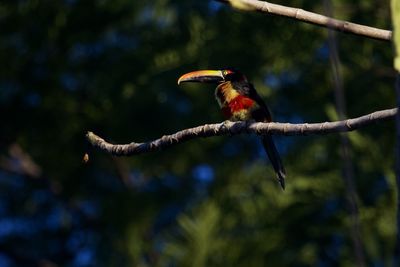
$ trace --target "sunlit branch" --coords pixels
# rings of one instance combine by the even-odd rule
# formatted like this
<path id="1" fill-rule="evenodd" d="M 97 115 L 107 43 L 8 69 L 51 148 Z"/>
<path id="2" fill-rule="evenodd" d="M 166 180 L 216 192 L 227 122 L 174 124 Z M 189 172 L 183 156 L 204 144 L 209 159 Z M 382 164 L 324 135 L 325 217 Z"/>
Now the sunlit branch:
<path id="1" fill-rule="evenodd" d="M 217 1 L 230 4 L 237 9 L 250 10 L 254 10 L 270 14 L 292 18 L 297 20 L 316 25 L 329 28 L 338 31 L 380 40 L 390 41 L 392 38 L 392 32 L 388 30 L 384 30 L 372 27 L 349 22 L 335 19 L 315 13 L 296 8 L 284 6 L 263 1 L 253 0 L 215 0 Z"/>
<path id="2" fill-rule="evenodd" d="M 241 121 L 235 122 L 226 121 L 221 123 L 213 124 L 208 124 L 183 130 L 171 135 L 166 135 L 158 139 L 148 142 L 142 143 L 118 144 L 114 145 L 109 143 L 102 138 L 91 132 L 87 133 L 86 138 L 92 146 L 109 153 L 119 156 L 125 156 L 139 154 L 163 149 L 173 145 L 197 138 L 227 135 L 250 134 L 255 134 L 260 135 L 264 134 L 281 135 L 307 135 L 316 134 L 320 135 L 325 134 L 351 131 L 370 124 L 376 122 L 390 119 L 394 119 L 397 112 L 396 108 L 375 112 L 356 118 L 333 122 L 296 124 L 272 122 L 270 123 L 261 123 Z"/>

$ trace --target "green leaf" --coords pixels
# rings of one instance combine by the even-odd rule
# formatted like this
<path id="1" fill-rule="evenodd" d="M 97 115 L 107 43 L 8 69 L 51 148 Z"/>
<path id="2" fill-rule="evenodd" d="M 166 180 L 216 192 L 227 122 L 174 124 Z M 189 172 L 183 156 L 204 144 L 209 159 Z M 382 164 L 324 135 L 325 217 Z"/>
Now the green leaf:
<path id="1" fill-rule="evenodd" d="M 396 53 L 395 52 L 394 66 L 397 71 L 400 71 L 400 1 L 398 0 L 392 0 L 391 3 L 392 16 L 392 20 L 394 31 L 394 36 L 393 40 L 394 40 L 395 49 Z"/>

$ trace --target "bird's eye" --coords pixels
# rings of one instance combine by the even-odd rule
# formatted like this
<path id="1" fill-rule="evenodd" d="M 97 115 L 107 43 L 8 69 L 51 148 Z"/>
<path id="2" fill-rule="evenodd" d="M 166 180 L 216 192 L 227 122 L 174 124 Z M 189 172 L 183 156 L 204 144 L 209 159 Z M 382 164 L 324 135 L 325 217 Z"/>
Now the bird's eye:
<path id="1" fill-rule="evenodd" d="M 228 71 L 226 70 L 224 70 L 223 73 L 224 76 L 228 75 Z"/>

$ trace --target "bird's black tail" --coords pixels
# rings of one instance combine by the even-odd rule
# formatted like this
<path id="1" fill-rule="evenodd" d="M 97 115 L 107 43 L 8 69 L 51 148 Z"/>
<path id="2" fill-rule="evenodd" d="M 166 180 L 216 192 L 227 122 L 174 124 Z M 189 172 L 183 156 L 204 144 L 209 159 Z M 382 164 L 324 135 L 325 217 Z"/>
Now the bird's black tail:
<path id="1" fill-rule="evenodd" d="M 262 141 L 263 145 L 277 176 L 279 182 L 283 190 L 284 188 L 285 190 L 285 181 L 286 173 L 282 162 L 271 135 L 263 135 L 262 137 Z"/>

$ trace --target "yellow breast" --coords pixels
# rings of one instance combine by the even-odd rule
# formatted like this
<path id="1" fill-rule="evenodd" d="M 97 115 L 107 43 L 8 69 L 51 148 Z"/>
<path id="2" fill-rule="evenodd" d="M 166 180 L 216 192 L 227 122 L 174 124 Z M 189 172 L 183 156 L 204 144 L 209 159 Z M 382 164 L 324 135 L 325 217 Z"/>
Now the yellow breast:
<path id="1" fill-rule="evenodd" d="M 230 82 L 226 82 L 217 86 L 215 93 L 215 96 L 217 100 L 220 107 L 224 107 L 228 105 L 228 103 L 238 96 L 239 96 L 239 93 L 235 90 L 233 88 L 231 83 Z"/>

